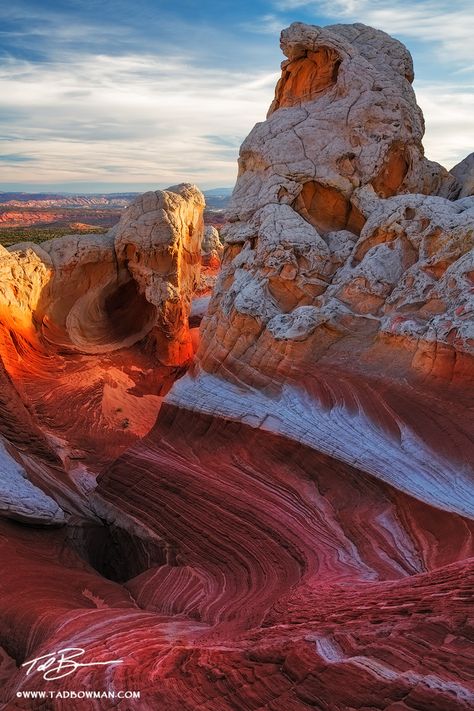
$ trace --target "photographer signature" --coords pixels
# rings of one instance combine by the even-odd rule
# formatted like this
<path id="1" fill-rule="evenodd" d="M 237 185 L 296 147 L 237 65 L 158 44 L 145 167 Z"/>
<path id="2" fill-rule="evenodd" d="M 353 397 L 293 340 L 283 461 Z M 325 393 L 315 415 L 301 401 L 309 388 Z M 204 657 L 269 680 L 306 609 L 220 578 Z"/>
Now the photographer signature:
<path id="1" fill-rule="evenodd" d="M 43 672 L 43 680 L 54 680 L 63 678 L 75 672 L 78 668 L 103 665 L 105 666 L 123 663 L 122 659 L 116 660 L 92 662 L 79 662 L 76 658 L 81 657 L 85 654 L 85 650 L 81 648 L 65 648 L 49 654 L 43 655 L 22 664 L 21 667 L 27 667 L 26 676 L 33 672 Z"/>

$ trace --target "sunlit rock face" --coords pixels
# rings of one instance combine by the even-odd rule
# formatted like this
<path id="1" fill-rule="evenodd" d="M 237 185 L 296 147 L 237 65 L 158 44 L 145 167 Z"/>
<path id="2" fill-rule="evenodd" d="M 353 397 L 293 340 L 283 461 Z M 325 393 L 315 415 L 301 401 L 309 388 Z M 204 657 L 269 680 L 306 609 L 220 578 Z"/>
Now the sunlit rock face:
<path id="1" fill-rule="evenodd" d="M 380 338 L 383 333 L 451 345 L 463 353 L 472 352 L 472 333 L 465 315 L 469 288 L 469 252 L 472 246 L 473 202 L 468 198 L 456 199 L 463 189 L 460 183 L 442 167 L 425 159 L 421 142 L 425 125 L 411 85 L 414 70 L 407 48 L 384 33 L 362 25 L 320 28 L 297 23 L 282 32 L 281 47 L 287 56 L 267 120 L 256 125 L 241 147 L 237 182 L 224 235 L 227 244 L 222 271 L 204 329 L 200 360 L 207 371 L 233 359 L 259 369 L 257 349 L 272 348 L 276 369 L 284 351 L 287 358 L 297 342 L 305 342 L 305 358 L 313 359 L 335 338 L 360 334 L 365 349 L 367 331 Z M 469 162 L 453 171 L 460 176 L 469 174 Z M 244 340 L 252 342 L 241 357 Z"/>
<path id="2" fill-rule="evenodd" d="M 266 122 L 257 124 L 241 147 L 238 178 L 223 235 L 226 243 L 221 272 L 203 325 L 196 369 L 172 391 L 169 402 L 236 419 L 294 438 L 359 466 L 417 497 L 462 513 L 473 512 L 469 495 L 472 474 L 467 431 L 461 450 L 453 446 L 449 454 L 444 431 L 452 442 L 464 429 L 465 386 L 473 375 L 472 360 L 474 346 L 472 281 L 473 267 L 474 198 L 469 196 L 470 157 L 450 172 L 423 157 L 423 117 L 412 88 L 413 68 L 407 48 L 384 33 L 361 25 L 320 28 L 297 23 L 282 32 L 281 45 L 287 57 Z M 413 398 L 420 422 L 423 411 L 432 421 L 425 433 L 406 418 L 405 398 Z M 361 390 L 381 380 L 392 384 L 398 395 L 362 395 Z M 429 402 L 429 392 L 446 403 L 437 412 Z M 453 493 L 453 477 L 459 488 Z"/>
<path id="3" fill-rule="evenodd" d="M 164 191 L 150 192 L 139 197 L 124 213 L 119 223 L 106 235 L 68 236 L 38 245 L 21 244 L 2 252 L 1 268 L 3 277 L 0 306 L 32 328 L 40 325 L 41 333 L 49 342 L 85 353 L 105 353 L 129 346 L 147 337 L 158 359 L 165 364 L 180 364 L 192 356 L 187 323 L 192 295 L 198 282 L 204 226 L 203 221 L 204 197 L 193 185 L 183 184 Z"/>
<path id="4" fill-rule="evenodd" d="M 474 705 L 469 618 L 474 584 L 472 388 L 472 242 L 474 206 L 470 188 L 471 158 L 449 172 L 423 157 L 423 120 L 411 87 L 413 71 L 409 52 L 396 40 L 363 25 L 321 28 L 295 24 L 281 34 L 286 58 L 267 121 L 257 125 L 243 144 L 223 254 L 218 233 L 209 227 L 202 240 L 202 197 L 188 185 L 140 197 L 109 235 L 18 247 L 1 254 L 0 405 L 0 514 L 0 553 L 4 564 L 0 581 L 0 676 L 4 709 L 32 709 L 21 691 L 85 689 L 141 691 L 141 699 L 45 700 L 44 709 L 184 711 L 470 711 Z M 86 666 L 52 682 L 26 673 L 21 663 L 69 646 L 84 649 Z M 184 371 L 219 263 L 220 271 L 201 330 L 197 356 L 185 376 Z"/>
<path id="5" fill-rule="evenodd" d="M 11 518 L 56 524 L 65 518 L 60 506 L 71 499 L 82 498 L 81 489 L 90 487 L 83 469 L 86 462 L 96 474 L 102 465 L 147 432 L 153 425 L 164 394 L 181 370 L 192 358 L 194 345 L 189 320 L 192 296 L 200 278 L 204 199 L 197 187 L 184 183 L 164 191 L 150 192 L 138 198 L 124 213 L 119 224 L 106 235 L 71 235 L 39 244 L 21 243 L 6 250 L 0 246 L 0 436 L 0 458 L 4 480 L 0 488 L 0 512 Z"/>
<path id="6" fill-rule="evenodd" d="M 201 258 L 201 245 L 204 234 L 203 212 L 205 204 L 203 195 L 195 186 L 183 184 L 155 193 L 146 193 L 127 209 L 118 224 L 113 230 L 118 263 L 124 265 L 136 284 L 136 288 L 153 310 L 153 328 L 148 340 L 160 361 L 168 365 L 183 363 L 192 356 L 192 347 L 188 324 L 192 296 L 199 282 Z M 142 309 L 130 307 L 131 320 L 136 320 Z"/>

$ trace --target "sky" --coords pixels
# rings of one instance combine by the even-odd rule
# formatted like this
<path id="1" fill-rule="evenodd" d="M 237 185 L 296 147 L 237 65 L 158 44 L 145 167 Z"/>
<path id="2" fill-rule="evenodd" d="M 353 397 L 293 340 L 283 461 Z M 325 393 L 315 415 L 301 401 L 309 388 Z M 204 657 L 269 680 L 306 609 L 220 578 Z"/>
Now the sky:
<path id="1" fill-rule="evenodd" d="M 414 87 L 426 120 L 425 155 L 450 168 L 474 149 L 474 3 L 470 0 L 242 0 L 223 2 L 186 0 L 17 0 L 0 5 L 0 190 L 92 192 L 139 191 L 162 188 L 183 181 L 195 182 L 204 189 L 234 185 L 239 145 L 257 121 L 263 120 L 270 105 L 282 58 L 279 42 L 279 31 L 295 20 L 320 25 L 360 21 L 384 30 L 404 42 L 413 54 L 416 77 Z"/>

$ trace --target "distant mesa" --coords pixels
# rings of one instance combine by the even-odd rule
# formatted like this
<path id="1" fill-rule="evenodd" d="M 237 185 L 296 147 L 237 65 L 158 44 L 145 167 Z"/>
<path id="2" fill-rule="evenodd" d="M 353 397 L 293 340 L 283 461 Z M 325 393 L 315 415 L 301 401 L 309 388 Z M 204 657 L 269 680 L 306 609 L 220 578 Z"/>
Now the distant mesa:
<path id="1" fill-rule="evenodd" d="M 76 223 L 70 223 L 69 226 L 70 230 L 74 232 L 90 232 L 94 230 L 95 226 L 90 224 L 78 222 L 74 222 Z"/>
<path id="2" fill-rule="evenodd" d="M 121 193 L 84 195 L 37 193 L 0 193 L 0 244 L 12 244 L 11 235 L 17 233 L 20 238 L 15 241 L 23 241 L 22 228 L 52 229 L 50 239 L 64 234 L 63 229 L 69 227 L 72 233 L 84 231 L 81 227 L 76 227 L 77 223 L 90 225 L 95 228 L 101 228 L 105 231 L 119 221 L 121 213 L 138 197 L 140 193 Z M 224 211 L 229 203 L 231 188 L 217 188 L 204 192 L 206 203 L 206 223 L 221 226 L 224 222 Z M 30 234 L 34 242 L 35 233 L 33 229 Z"/>

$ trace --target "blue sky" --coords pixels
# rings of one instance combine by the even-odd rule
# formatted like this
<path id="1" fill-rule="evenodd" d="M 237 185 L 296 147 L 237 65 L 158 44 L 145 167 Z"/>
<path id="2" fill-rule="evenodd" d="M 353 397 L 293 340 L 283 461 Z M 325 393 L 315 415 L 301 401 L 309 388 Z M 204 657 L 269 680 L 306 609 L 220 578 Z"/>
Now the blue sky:
<path id="1" fill-rule="evenodd" d="M 413 54 L 416 74 L 415 89 L 426 120 L 425 148 L 428 156 L 450 167 L 474 149 L 474 80 L 473 3 L 469 0 L 242 0 L 238 3 L 183 0 L 44 0 L 40 2 L 17 0 L 0 7 L 0 190 L 28 190 L 103 191 L 155 189 L 184 180 L 196 182 L 203 188 L 232 185 L 235 179 L 238 147 L 256 121 L 263 120 L 272 97 L 282 58 L 279 46 L 279 30 L 296 20 L 320 25 L 359 21 L 378 27 L 401 39 Z"/>

